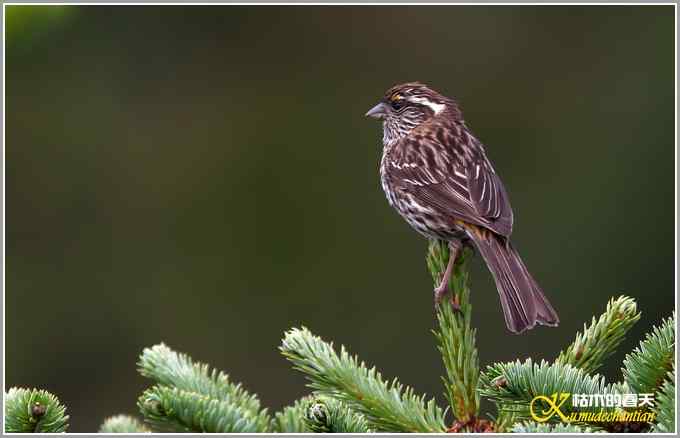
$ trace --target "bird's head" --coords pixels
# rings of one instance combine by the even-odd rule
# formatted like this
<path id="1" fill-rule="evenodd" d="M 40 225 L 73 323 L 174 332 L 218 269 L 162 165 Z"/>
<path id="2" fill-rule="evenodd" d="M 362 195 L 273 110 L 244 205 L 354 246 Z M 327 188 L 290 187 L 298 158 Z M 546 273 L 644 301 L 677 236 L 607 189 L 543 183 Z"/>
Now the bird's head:
<path id="1" fill-rule="evenodd" d="M 402 137 L 408 134 L 411 130 L 425 122 L 439 116 L 448 116 L 452 118 L 460 118 L 460 113 L 455 102 L 419 82 L 411 82 L 394 86 L 388 90 L 378 104 L 367 112 L 366 116 L 383 120 L 384 134 L 384 141 L 388 142 Z"/>

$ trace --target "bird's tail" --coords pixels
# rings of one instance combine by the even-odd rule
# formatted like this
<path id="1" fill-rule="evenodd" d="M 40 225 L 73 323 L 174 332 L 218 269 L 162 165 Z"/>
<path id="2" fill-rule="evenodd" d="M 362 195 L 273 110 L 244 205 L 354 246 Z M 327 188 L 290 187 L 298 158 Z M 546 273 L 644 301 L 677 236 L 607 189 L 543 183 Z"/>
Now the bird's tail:
<path id="1" fill-rule="evenodd" d="M 514 333 L 519 333 L 534 327 L 536 323 L 549 326 L 557 326 L 559 322 L 557 314 L 534 279 L 528 271 L 516 250 L 512 246 L 509 240 L 488 230 L 476 227 L 469 233 L 476 247 L 483 257 L 496 282 L 505 319 L 508 329 Z"/>

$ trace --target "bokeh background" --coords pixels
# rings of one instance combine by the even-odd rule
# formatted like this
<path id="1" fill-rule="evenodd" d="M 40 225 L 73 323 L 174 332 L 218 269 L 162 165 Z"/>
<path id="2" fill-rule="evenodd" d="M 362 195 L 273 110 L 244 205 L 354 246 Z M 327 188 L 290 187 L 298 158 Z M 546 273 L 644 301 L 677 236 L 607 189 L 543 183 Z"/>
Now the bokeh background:
<path id="1" fill-rule="evenodd" d="M 644 316 L 604 371 L 610 379 L 619 379 L 622 357 L 655 322 L 670 314 L 674 306 L 674 16 L 673 6 L 613 7 L 433 7 L 12 7 L 7 8 L 6 121 L 6 385 L 39 386 L 58 394 L 72 414 L 71 431 L 94 431 L 107 414 L 136 413 L 135 399 L 149 383 L 136 374 L 135 361 L 142 348 L 161 341 L 224 370 L 260 396 L 264 405 L 277 409 L 305 393 L 304 380 L 276 351 L 285 330 L 303 324 L 322 337 L 345 345 L 385 373 L 443 401 L 440 377 L 443 371 L 433 338 L 432 284 L 424 263 L 426 243 L 388 207 L 378 181 L 381 126 L 363 116 L 390 85 L 419 79 L 460 101 L 471 129 L 481 138 L 508 188 L 517 219 L 513 240 L 563 320 L 558 329 L 541 328 L 517 337 L 506 331 L 492 278 L 479 260 L 474 261 L 472 277 L 474 314 L 482 363 L 528 357 L 552 359 L 593 315 L 599 315 L 609 298 L 623 293 L 636 297 Z"/>

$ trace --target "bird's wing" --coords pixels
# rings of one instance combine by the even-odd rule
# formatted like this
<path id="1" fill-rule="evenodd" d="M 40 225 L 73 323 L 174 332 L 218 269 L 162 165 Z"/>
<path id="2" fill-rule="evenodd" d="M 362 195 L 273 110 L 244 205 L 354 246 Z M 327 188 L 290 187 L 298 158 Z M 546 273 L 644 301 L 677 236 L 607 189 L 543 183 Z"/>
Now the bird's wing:
<path id="1" fill-rule="evenodd" d="M 511 234 L 513 223 L 513 213 L 507 192 L 501 180 L 486 157 L 484 155 L 483 159 L 472 161 L 468 164 L 467 171 L 469 192 L 472 200 L 478 213 L 489 220 L 493 221 L 494 227 L 491 227 L 494 231 L 507 237 Z"/>
<path id="2" fill-rule="evenodd" d="M 407 137 L 394 146 L 386 165 L 390 167 L 389 172 L 398 188 L 418 201 L 440 213 L 462 221 L 482 226 L 506 237 L 512 233 L 513 214 L 505 188 L 484 153 L 483 146 L 461 149 L 455 145 L 445 146 L 443 142 L 435 138 L 421 137 L 412 140 Z"/>

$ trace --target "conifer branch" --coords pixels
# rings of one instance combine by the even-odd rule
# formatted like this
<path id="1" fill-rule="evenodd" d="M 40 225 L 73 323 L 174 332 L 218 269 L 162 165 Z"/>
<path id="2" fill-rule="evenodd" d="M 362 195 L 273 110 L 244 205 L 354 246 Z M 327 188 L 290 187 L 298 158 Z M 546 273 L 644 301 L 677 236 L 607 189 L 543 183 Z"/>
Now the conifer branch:
<path id="1" fill-rule="evenodd" d="M 447 374 L 443 379 L 446 390 L 446 396 L 455 418 L 462 423 L 467 423 L 478 415 L 480 401 L 477 389 L 480 372 L 478 354 L 475 343 L 476 330 L 472 329 L 471 320 L 472 307 L 470 303 L 470 295 L 467 266 L 468 252 L 466 251 L 456 262 L 449 283 L 449 290 L 451 294 L 451 303 L 444 301 L 437 307 L 439 330 L 434 332 Z M 444 274 L 450 256 L 448 246 L 445 242 L 431 240 L 428 251 L 427 264 L 435 283 L 439 282 Z"/>
<path id="2" fill-rule="evenodd" d="M 231 383 L 227 374 L 211 368 L 206 364 L 195 362 L 186 354 L 177 353 L 162 343 L 143 350 L 138 363 L 138 370 L 141 375 L 154 380 L 159 384 L 197 393 L 210 397 L 229 401 L 255 414 L 259 413 L 260 403 L 256 395 L 251 395 L 239 384 Z"/>
<path id="3" fill-rule="evenodd" d="M 510 431 L 514 433 L 539 433 L 543 434 L 548 433 L 595 433 L 602 432 L 589 427 L 585 427 L 573 424 L 561 423 L 554 424 L 548 423 L 540 423 L 529 421 L 523 421 L 515 424 Z"/>
<path id="4" fill-rule="evenodd" d="M 655 401 L 655 405 L 653 411 L 656 415 L 656 423 L 653 428 L 654 432 L 669 433 L 675 433 L 675 371 L 669 373 L 667 378 L 664 382 L 660 389 L 656 394 Z"/>
<path id="5" fill-rule="evenodd" d="M 304 419 L 308 429 L 313 432 L 318 433 L 372 433 L 364 416 L 351 410 L 349 407 L 339 400 L 328 397 L 319 397 L 308 401 Z"/>
<path id="6" fill-rule="evenodd" d="M 623 376 L 630 388 L 637 393 L 655 393 L 663 384 L 669 372 L 673 369 L 675 353 L 675 312 L 672 316 L 662 321 L 661 325 L 653 329 L 632 353 L 628 354 L 624 360 Z"/>
<path id="7" fill-rule="evenodd" d="M 245 411 L 243 407 L 229 401 L 221 400 L 190 391 L 160 385 L 156 385 L 146 390 L 140 397 L 138 401 L 138 406 L 146 421 L 156 429 L 162 431 L 186 432 L 231 433 L 245 433 L 264 432 L 268 431 L 268 425 L 263 427 L 260 417 L 256 417 Z"/>
<path id="8" fill-rule="evenodd" d="M 612 393 L 623 394 L 633 393 L 626 381 L 620 381 L 618 382 L 613 383 L 610 385 L 611 391 Z"/>
<path id="9" fill-rule="evenodd" d="M 506 363 L 499 363 L 489 366 L 480 378 L 480 393 L 498 404 L 500 412 L 512 415 L 517 419 L 531 419 L 529 407 L 535 396 L 550 396 L 555 393 L 584 394 L 607 394 L 613 392 L 612 387 L 606 384 L 603 376 L 586 374 L 583 370 L 568 365 L 558 364 L 550 364 L 544 360 L 539 363 L 534 363 L 530 358 L 523 362 L 518 361 Z M 567 399 L 561 410 L 565 412 L 578 411 L 578 409 L 572 409 L 571 399 Z M 540 401 L 538 405 L 544 409 L 549 406 Z M 555 416 L 552 420 L 559 421 L 559 417 Z"/>
<path id="10" fill-rule="evenodd" d="M 5 432 L 10 433 L 58 433 L 67 431 L 69 415 L 65 415 L 66 409 L 55 395 L 43 390 L 12 387 L 5 395 Z"/>
<path id="11" fill-rule="evenodd" d="M 496 407 L 497 414 L 495 418 L 493 418 L 497 433 L 498 432 L 505 433 L 510 432 L 514 424 L 516 424 L 518 420 L 517 416 L 515 415 L 515 411 L 520 410 L 512 405 L 504 407 L 502 403 L 498 402 L 492 402 Z"/>
<path id="12" fill-rule="evenodd" d="M 310 432 L 305 421 L 306 411 L 309 403 L 316 399 L 312 396 L 306 396 L 295 401 L 293 405 L 284 407 L 281 411 L 275 414 L 272 427 L 274 432 L 283 433 L 308 433 Z"/>
<path id="13" fill-rule="evenodd" d="M 615 299 L 611 299 L 607 305 L 606 311 L 596 321 L 594 316 L 589 327 L 584 324 L 583 332 L 578 332 L 574 342 L 558 356 L 555 362 L 557 364 L 567 364 L 583 370 L 587 373 L 594 373 L 601 367 L 605 359 L 613 353 L 623 340 L 629 329 L 639 320 L 640 316 L 634 299 L 625 296 L 621 296 Z"/>
<path id="14" fill-rule="evenodd" d="M 442 410 L 431 400 L 426 403 L 423 396 L 416 396 L 411 388 L 405 387 L 395 379 L 390 383 L 386 382 L 375 368 L 368 369 L 356 356 L 351 356 L 342 345 L 339 356 L 333 349 L 331 345 L 304 328 L 291 330 L 286 333 L 280 348 L 284 356 L 293 363 L 294 368 L 304 373 L 311 382 L 309 386 L 320 393 L 344 402 L 352 409 L 364 415 L 371 428 L 386 432 L 443 432 L 445 429 Z"/>
<path id="15" fill-rule="evenodd" d="M 623 416 L 631 405 L 604 407 L 598 403 L 600 417 L 577 415 L 591 412 L 591 408 L 572 406 L 572 394 L 597 394 L 608 400 L 613 395 L 654 393 L 654 404 L 643 413 L 649 418 L 654 414 L 653 432 L 675 432 L 675 313 L 653 329 L 624 362 L 623 381 L 607 385 L 602 375 L 594 374 L 620 344 L 627 332 L 640 318 L 635 301 L 625 296 L 610 300 L 604 313 L 584 328 L 554 362 L 528 360 L 493 364 L 481 374 L 471 319 L 470 293 L 466 265 L 468 253 L 464 252 L 454 267 L 449 284 L 449 298 L 437 306 L 438 329 L 433 331 L 445 366 L 445 394 L 457 420 L 447 430 L 444 411 L 396 380 L 386 381 L 375 367 L 369 368 L 341 345 L 339 352 L 304 327 L 286 332 L 280 350 L 296 369 L 304 373 L 317 394 L 301 398 L 272 417 L 260 405 L 259 399 L 223 373 L 160 344 L 142 351 L 138 364 L 139 372 L 157 383 L 139 397 L 137 404 L 147 424 L 158 431 L 232 433 L 281 432 L 286 433 L 457 432 L 584 433 L 604 430 L 612 432 L 649 430 L 650 424 Z M 65 408 L 55 396 L 44 390 L 12 388 L 5 394 L 5 432 L 64 432 L 68 426 Z M 142 433 L 151 431 L 134 417 L 120 415 L 106 419 L 99 431 L 105 433 Z M 428 248 L 427 265 L 438 284 L 448 263 L 449 249 L 445 242 L 433 241 Z M 495 422 L 478 418 L 481 395 L 499 407 Z"/>
<path id="16" fill-rule="evenodd" d="M 239 384 L 230 383 L 228 375 L 199 362 L 194 363 L 191 358 L 184 354 L 177 353 L 162 343 L 151 348 L 145 348 L 139 359 L 138 366 L 140 374 L 154 380 L 161 386 L 179 390 L 176 394 L 182 394 L 188 401 L 190 393 L 227 404 L 222 407 L 227 410 L 227 405 L 230 413 L 240 413 L 248 424 L 253 422 L 257 431 L 267 431 L 272 421 L 266 409 L 260 410 L 260 402 L 256 395 L 250 394 Z M 162 394 L 168 395 L 166 391 Z"/>
<path id="17" fill-rule="evenodd" d="M 133 417 L 125 415 L 118 415 L 107 418 L 100 427 L 99 433 L 150 433 L 151 431 L 143 424 L 140 421 Z"/>

